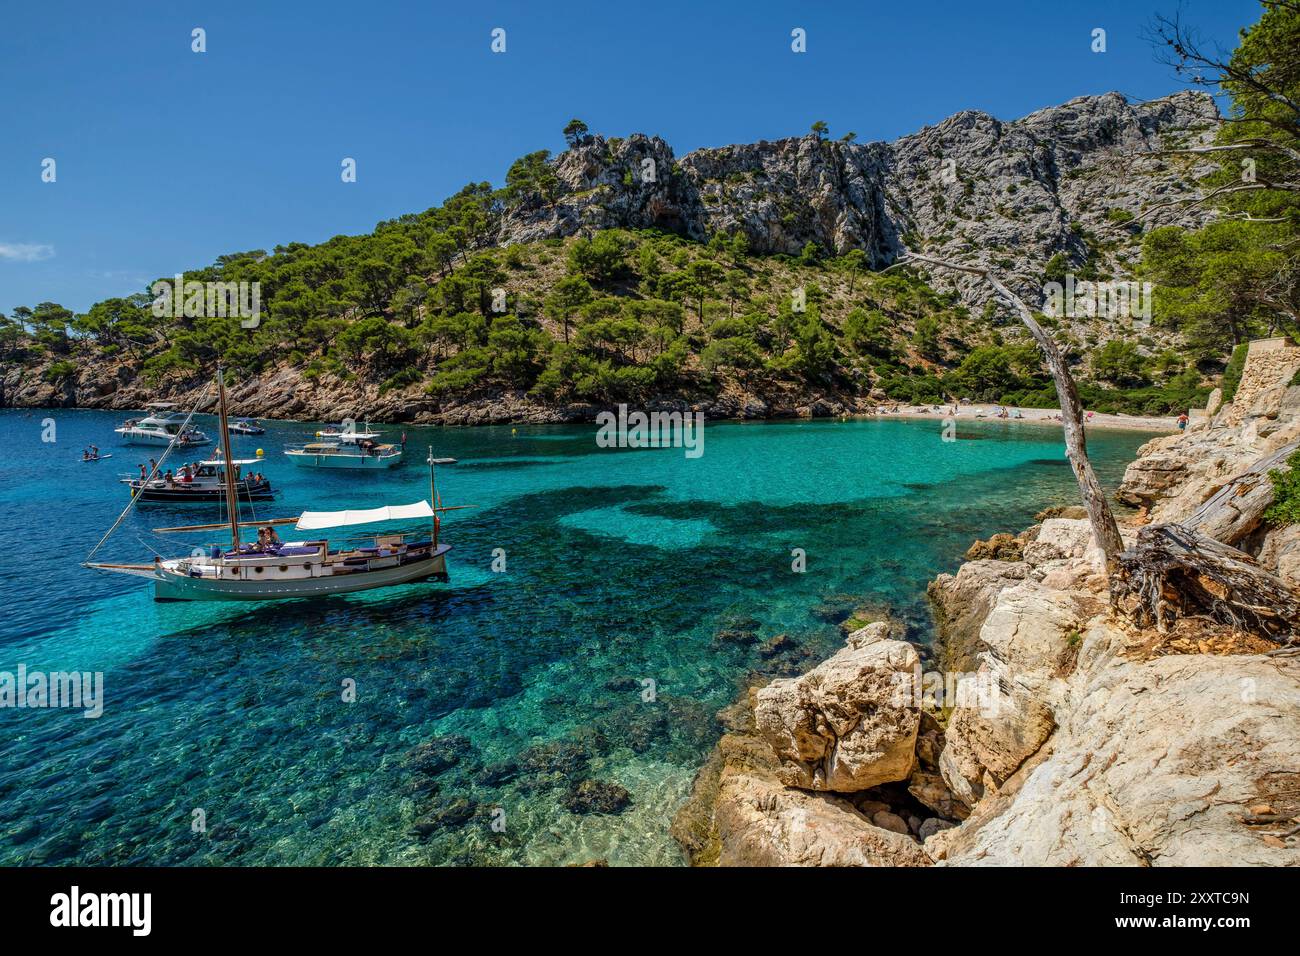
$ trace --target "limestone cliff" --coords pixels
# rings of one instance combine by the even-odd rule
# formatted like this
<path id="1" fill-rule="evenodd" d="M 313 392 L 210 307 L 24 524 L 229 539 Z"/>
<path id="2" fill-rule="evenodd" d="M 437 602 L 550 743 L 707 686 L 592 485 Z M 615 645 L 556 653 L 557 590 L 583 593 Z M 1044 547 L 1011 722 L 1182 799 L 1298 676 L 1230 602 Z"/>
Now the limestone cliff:
<path id="1" fill-rule="evenodd" d="M 834 254 L 862 248 L 872 269 L 890 265 L 905 245 L 940 256 L 957 257 L 977 251 L 1001 262 L 1003 273 L 1037 278 L 1050 258 L 1060 252 L 1077 264 L 1085 259 L 1085 232 L 1133 239 L 1107 218 L 1113 209 L 1133 215 L 1192 192 L 1195 176 L 1210 167 L 1182 161 L 1134 167 L 1117 159 L 1117 154 L 1208 142 L 1217 108 L 1208 94 L 1185 92 L 1144 103 L 1131 103 L 1119 93 L 1081 97 L 1010 122 L 969 110 L 895 141 L 857 144 L 821 140 L 813 136 L 697 150 L 678 158 L 664 140 L 639 134 L 623 139 L 587 138 L 555 160 L 561 195 L 549 202 L 535 195 L 505 213 L 495 240 L 502 244 L 565 236 L 605 228 L 662 228 L 701 241 L 717 233 L 742 232 L 757 252 L 796 254 L 809 241 Z M 987 301 L 989 290 L 977 279 L 936 272 L 930 279 L 940 289 L 956 287 L 968 303 Z M 1147 225 L 1201 225 L 1210 214 L 1184 205 L 1161 209 Z M 1119 271 L 1136 255 L 1136 244 L 1125 242 L 1107 265 Z"/>

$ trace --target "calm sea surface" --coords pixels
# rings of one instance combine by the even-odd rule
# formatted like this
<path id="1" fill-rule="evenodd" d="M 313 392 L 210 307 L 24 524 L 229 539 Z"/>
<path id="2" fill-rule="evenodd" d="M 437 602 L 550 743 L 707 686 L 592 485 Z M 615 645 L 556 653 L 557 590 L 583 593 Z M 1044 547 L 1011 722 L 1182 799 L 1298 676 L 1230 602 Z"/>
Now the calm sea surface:
<path id="1" fill-rule="evenodd" d="M 235 439 L 240 458 L 261 448 L 280 501 L 257 505 L 259 517 L 417 501 L 428 496 L 424 447 L 460 462 L 438 470 L 443 502 L 478 506 L 445 517 L 451 583 L 425 583 L 318 601 L 256 604 L 154 603 L 148 582 L 78 567 L 128 500 L 117 478 L 158 450 L 120 446 L 112 431 L 123 415 L 87 411 L 0 412 L 0 572 L 7 598 L 0 621 L 0 669 L 103 671 L 105 703 L 98 720 L 72 710 L 0 709 L 0 864 L 555 864 L 603 858 L 614 864 L 681 862 L 667 827 L 719 732 L 715 716 L 751 678 L 805 667 L 840 644 L 839 622 L 859 606 L 888 607 L 921 643 L 930 639 L 924 585 L 939 571 L 954 569 L 972 538 L 1028 525 L 1038 508 L 1076 500 L 1059 433 L 1049 426 L 964 422 L 957 442 L 942 442 L 939 422 L 883 421 L 708 425 L 702 458 L 688 459 L 681 449 L 599 449 L 594 426 L 407 430 L 409 460 L 391 472 L 358 474 L 293 468 L 280 452 L 317 426 L 273 422 L 266 436 Z M 152 527 L 221 520 L 217 508 L 140 505 L 97 558 L 136 562 L 188 552 L 204 536 L 158 536 Z M 1112 489 L 1146 433 L 1097 431 L 1089 444 L 1104 483 Z M 572 788 L 587 779 L 619 784 L 632 802 L 617 815 L 570 812 Z M 761 644 L 782 633 L 795 649 L 765 657 Z M 83 464 L 80 449 L 92 441 L 112 460 Z M 794 549 L 806 552 L 806 574 L 791 572 Z M 43 420 L 53 417 L 58 441 L 42 442 Z"/>

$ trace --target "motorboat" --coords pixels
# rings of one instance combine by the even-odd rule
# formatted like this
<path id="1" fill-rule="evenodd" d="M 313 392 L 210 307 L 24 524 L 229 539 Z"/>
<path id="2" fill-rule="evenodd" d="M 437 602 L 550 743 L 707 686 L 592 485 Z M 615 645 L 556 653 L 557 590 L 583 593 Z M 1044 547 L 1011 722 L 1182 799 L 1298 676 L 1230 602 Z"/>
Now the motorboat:
<path id="1" fill-rule="evenodd" d="M 403 454 L 403 445 L 379 442 L 382 433 L 367 431 L 332 431 L 318 433 L 324 439 L 284 450 L 284 454 L 298 467 L 357 469 L 385 469 L 401 463 Z"/>
<path id="2" fill-rule="evenodd" d="M 243 435 L 256 436 L 265 434 L 266 429 L 257 419 L 251 418 L 238 418 L 231 421 L 229 425 L 230 433 Z"/>
<path id="3" fill-rule="evenodd" d="M 148 480 L 146 476 L 135 478 L 128 477 L 120 479 L 141 502 L 193 504 L 218 503 L 225 501 L 225 466 L 222 458 L 182 466 L 175 475 L 170 474 Z M 260 458 L 234 460 L 236 497 L 240 502 L 270 501 L 275 497 L 270 481 L 257 470 L 265 461 Z"/>
<path id="4" fill-rule="evenodd" d="M 180 447 L 194 447 L 210 444 L 212 440 L 202 432 L 185 423 L 190 417 L 180 411 L 173 402 L 154 402 L 146 405 L 147 416 L 137 419 L 129 419 L 114 431 L 122 437 L 124 445 L 170 446 L 174 440 Z"/>

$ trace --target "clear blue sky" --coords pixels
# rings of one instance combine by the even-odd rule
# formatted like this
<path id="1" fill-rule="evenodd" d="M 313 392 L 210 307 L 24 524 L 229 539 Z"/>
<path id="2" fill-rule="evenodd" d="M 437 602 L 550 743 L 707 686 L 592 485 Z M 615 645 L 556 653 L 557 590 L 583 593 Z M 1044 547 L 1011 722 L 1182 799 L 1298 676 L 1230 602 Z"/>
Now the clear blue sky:
<path id="1" fill-rule="evenodd" d="M 860 141 L 891 139 L 972 107 L 1008 120 L 1079 95 L 1116 90 L 1141 99 L 1165 95 L 1181 86 L 1141 36 L 1154 12 L 1172 13 L 1180 0 L 932 2 L 867 0 L 808 3 L 728 0 L 510 3 L 368 2 L 71 2 L 5 3 L 0 22 L 0 311 L 51 299 L 81 312 L 97 299 L 139 291 L 155 277 L 208 264 L 219 254 L 368 231 L 380 220 L 434 206 L 469 180 L 500 183 L 512 159 L 536 148 L 562 149 L 561 127 L 576 115 L 601 134 L 658 133 L 677 150 L 803 134 L 816 118 L 828 121 L 832 137 L 856 130 Z M 1182 0 L 1183 14 L 1208 37 L 1231 49 L 1238 29 L 1259 18 L 1254 0 Z M 357 159 L 358 182 L 340 182 L 342 158 Z M 1090 52 L 1092 28 L 1107 29 L 1107 53 Z M 790 52 L 794 27 L 807 30 L 807 54 Z M 207 53 L 191 53 L 191 29 L 207 31 Z M 43 158 L 57 160 L 57 183 L 40 182 Z M 490 32 L 506 29 L 507 53 L 492 54 Z"/>

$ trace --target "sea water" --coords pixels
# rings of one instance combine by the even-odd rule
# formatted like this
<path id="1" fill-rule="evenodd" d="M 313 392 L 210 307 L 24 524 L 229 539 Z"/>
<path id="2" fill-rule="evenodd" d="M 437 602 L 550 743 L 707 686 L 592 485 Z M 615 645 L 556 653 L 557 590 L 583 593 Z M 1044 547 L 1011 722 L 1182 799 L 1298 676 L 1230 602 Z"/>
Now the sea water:
<path id="1" fill-rule="evenodd" d="M 459 462 L 437 468 L 443 503 L 475 505 L 443 518 L 451 579 L 312 601 L 257 603 L 155 603 L 148 581 L 79 567 L 129 499 L 119 479 L 160 450 L 119 445 L 112 431 L 122 415 L 87 411 L 0 411 L 0 574 L 6 597 L 0 624 L 0 670 L 101 672 L 103 715 L 89 719 L 78 709 L 0 709 L 0 864 L 558 864 L 603 859 L 613 864 L 682 863 L 668 826 L 721 732 L 716 715 L 749 684 L 806 669 L 842 644 L 841 623 L 853 613 L 890 613 L 919 646 L 932 639 L 924 588 L 937 572 L 954 570 L 972 539 L 1027 526 L 1041 507 L 1078 501 L 1058 428 L 1024 423 L 963 421 L 949 442 L 939 421 L 871 420 L 709 424 L 699 458 L 675 448 L 602 448 L 591 426 L 385 429 L 389 441 L 408 434 L 406 462 L 387 472 L 295 469 L 280 452 L 320 426 L 269 422 L 266 436 L 234 438 L 238 458 L 264 451 L 263 467 L 281 498 L 256 505 L 256 517 L 414 502 L 430 494 L 426 449 Z M 132 511 L 95 560 L 146 562 L 222 539 L 222 535 L 160 535 L 152 528 L 223 520 L 219 507 L 142 504 Z M 1104 484 L 1112 489 L 1147 433 L 1091 431 L 1089 449 Z M 573 790 L 584 779 L 622 786 L 631 800 L 615 813 L 582 812 Z M 82 448 L 93 442 L 112 460 L 82 463 Z"/>

